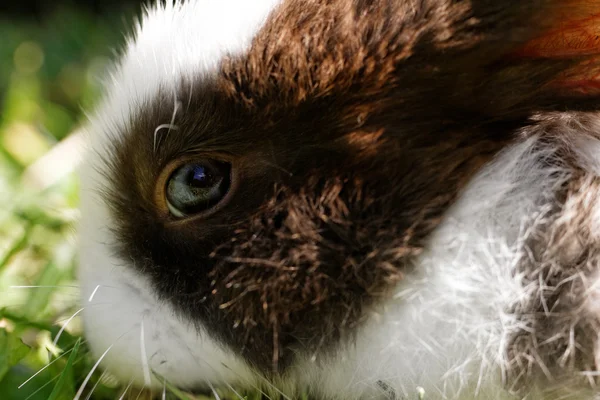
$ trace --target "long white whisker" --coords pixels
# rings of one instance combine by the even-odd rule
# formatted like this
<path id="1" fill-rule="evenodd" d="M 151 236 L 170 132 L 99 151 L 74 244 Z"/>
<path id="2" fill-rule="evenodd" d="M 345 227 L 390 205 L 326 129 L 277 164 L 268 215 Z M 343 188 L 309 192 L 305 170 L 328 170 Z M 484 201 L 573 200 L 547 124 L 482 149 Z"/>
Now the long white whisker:
<path id="1" fill-rule="evenodd" d="M 56 380 L 61 376 L 59 375 L 57 375 L 49 381 L 40 387 L 32 393 L 26 398 L 23 400 L 28 400 L 33 397 L 42 390 L 50 384 Z"/>
<path id="2" fill-rule="evenodd" d="M 143 392 L 144 392 L 144 389 L 139 389 L 141 390 L 137 393 L 139 394 L 137 395 L 135 400 L 138 400 Z"/>
<path id="3" fill-rule="evenodd" d="M 226 382 L 226 384 L 229 388 L 231 390 L 237 395 L 240 400 L 244 400 L 244 397 L 239 394 L 230 383 Z"/>
<path id="4" fill-rule="evenodd" d="M 63 322 L 63 321 L 67 321 L 67 323 L 77 314 L 83 310 L 83 309 L 88 308 L 88 309 L 92 307 L 101 306 L 114 305 L 114 302 L 103 302 L 99 303 L 95 303 L 87 306 L 76 312 L 76 314 L 68 318 L 63 318 L 56 320 L 55 321 L 56 324 L 59 324 Z"/>
<path id="5" fill-rule="evenodd" d="M 97 285 L 91 294 L 88 300 L 88 302 L 92 302 L 93 299 L 98 290 L 101 286 L 102 285 Z"/>
<path id="6" fill-rule="evenodd" d="M 129 390 L 133 383 L 133 378 L 126 387 L 122 394 L 119 398 L 119 400 L 123 400 L 128 390 Z"/>
<path id="7" fill-rule="evenodd" d="M 78 289 L 79 287 L 80 286 L 72 285 L 13 285 L 8 287 L 11 289 L 21 289 L 40 288 L 71 288 Z"/>
<path id="8" fill-rule="evenodd" d="M 189 94 L 187 108 L 189 110 L 191 103 L 193 95 L 193 84 L 190 79 L 190 81 Z"/>
<path id="9" fill-rule="evenodd" d="M 73 400 L 79 400 L 87 384 L 91 378 L 91 377 L 103 359 L 105 357 L 115 344 L 116 342 L 109 346 L 106 350 L 100 357 L 94 365 L 84 380 Z"/>
<path id="10" fill-rule="evenodd" d="M 177 100 L 176 96 L 174 96 L 174 108 L 171 120 L 169 125 L 171 126 L 175 126 L 174 124 L 176 116 L 178 112 L 181 107 L 181 102 Z M 165 137 L 165 139 L 167 138 L 170 132 L 171 128 L 169 128 Z"/>
<path id="11" fill-rule="evenodd" d="M 61 328 L 58 332 L 54 340 L 53 341 L 53 345 L 56 346 L 62 334 L 66 328 L 69 323 L 82 311 L 86 308 L 81 308 L 75 312 L 62 326 Z"/>
<path id="12" fill-rule="evenodd" d="M 18 389 L 20 389 L 30 381 L 38 375 L 56 361 L 72 351 L 74 347 L 72 347 L 72 348 L 66 351 L 44 366 L 38 371 L 25 381 L 19 386 L 18 385 Z M 81 341 L 82 344 L 86 342 L 87 341 Z M 53 380 L 57 378 L 58 376 L 54 378 L 53 379 Z"/>
<path id="13" fill-rule="evenodd" d="M 140 324 L 140 347 L 142 364 L 145 386 L 149 386 L 151 383 L 150 371 L 147 354 L 145 343 L 144 323 L 143 317 Z"/>
<path id="14" fill-rule="evenodd" d="M 212 392 L 215 397 L 215 400 L 221 400 L 213 385 L 208 381 L 207 382 L 208 384 L 211 389 Z"/>
<path id="15" fill-rule="evenodd" d="M 39 370 L 29 378 L 20 385 L 19 384 L 18 389 L 20 389 L 30 381 L 38 375 L 55 362 L 64 356 L 72 351 L 72 349 L 71 349 L 67 351 L 66 351 L 47 364 Z"/>
<path id="16" fill-rule="evenodd" d="M 92 388 L 85 400 L 90 400 L 93 393 L 100 383 L 105 376 L 106 375 L 106 371 L 104 372 L 103 372 L 95 384 Z"/>

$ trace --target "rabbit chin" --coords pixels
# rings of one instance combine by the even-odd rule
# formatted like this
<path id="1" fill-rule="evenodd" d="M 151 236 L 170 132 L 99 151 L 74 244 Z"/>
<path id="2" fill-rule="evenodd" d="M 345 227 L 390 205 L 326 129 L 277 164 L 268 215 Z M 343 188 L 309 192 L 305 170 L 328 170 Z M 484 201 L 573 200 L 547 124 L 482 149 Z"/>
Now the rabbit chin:
<path id="1" fill-rule="evenodd" d="M 414 398 L 421 389 L 431 398 L 465 399 L 470 398 L 500 399 L 513 398 L 506 386 L 511 380 L 511 341 L 522 332 L 532 329 L 535 323 L 516 311 L 521 307 L 526 310 L 530 297 L 539 295 L 539 286 L 531 282 L 523 263 L 528 241 L 537 227 L 546 226 L 550 214 L 557 211 L 553 204 L 557 188 L 572 180 L 572 171 L 545 161 L 555 158 L 556 148 L 539 145 L 538 137 L 532 137 L 504 151 L 474 179 L 432 237 L 426 250 L 414 263 L 414 269 L 396 289 L 396 293 L 388 303 L 373 308 L 367 321 L 349 343 L 342 344 L 332 355 L 310 354 L 300 358 L 275 385 L 292 396 L 299 390 L 306 390 L 326 398 L 354 399 L 363 398 Z M 205 334 L 202 329 L 178 318 L 176 311 L 154 295 L 147 280 L 110 255 L 106 222 L 110 220 L 106 207 L 91 196 L 83 196 L 83 210 L 80 276 L 85 307 L 83 312 L 87 338 L 93 352 L 108 370 L 125 382 L 160 385 L 154 373 L 185 389 L 209 385 L 262 386 L 268 391 L 270 387 L 240 359 Z M 562 385 L 551 392 L 581 398 L 588 395 L 581 390 Z M 598 140 L 590 138 L 579 147 L 583 161 L 593 146 L 600 146 Z M 549 388 L 537 388 L 526 382 L 529 394 L 537 398 L 555 398 L 540 394 Z M 597 296 L 592 296 L 584 305 L 592 312 L 597 312 Z M 595 165 L 588 164 L 588 171 L 594 171 Z"/>

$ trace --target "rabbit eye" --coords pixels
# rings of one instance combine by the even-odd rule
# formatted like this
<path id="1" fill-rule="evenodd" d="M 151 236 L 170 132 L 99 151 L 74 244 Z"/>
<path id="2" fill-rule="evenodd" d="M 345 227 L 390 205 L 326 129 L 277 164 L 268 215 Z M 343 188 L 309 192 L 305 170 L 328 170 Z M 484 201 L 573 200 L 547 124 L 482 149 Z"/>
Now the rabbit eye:
<path id="1" fill-rule="evenodd" d="M 231 185 L 231 164 L 212 160 L 200 160 L 183 165 L 174 171 L 168 179 L 166 189 L 166 202 L 169 210 L 172 215 L 179 218 L 198 213 L 208 210 L 216 206 L 226 195 Z"/>

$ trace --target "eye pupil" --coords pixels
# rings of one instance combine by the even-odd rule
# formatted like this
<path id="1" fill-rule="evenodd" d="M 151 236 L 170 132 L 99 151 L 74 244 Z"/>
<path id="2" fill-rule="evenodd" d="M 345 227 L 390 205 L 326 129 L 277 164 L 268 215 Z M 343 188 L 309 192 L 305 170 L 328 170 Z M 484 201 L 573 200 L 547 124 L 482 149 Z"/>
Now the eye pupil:
<path id="1" fill-rule="evenodd" d="M 189 178 L 188 178 L 191 186 L 199 188 L 204 188 L 210 185 L 210 177 L 207 173 L 205 167 L 200 165 L 194 165 L 192 169 L 190 169 Z"/>
<path id="2" fill-rule="evenodd" d="M 212 160 L 201 160 L 196 162 L 183 165 L 173 172 L 168 181 L 166 191 L 166 198 L 168 207 L 171 213 L 177 217 L 181 217 L 201 212 L 209 209 L 219 203 L 226 194 L 230 187 L 231 164 Z"/>

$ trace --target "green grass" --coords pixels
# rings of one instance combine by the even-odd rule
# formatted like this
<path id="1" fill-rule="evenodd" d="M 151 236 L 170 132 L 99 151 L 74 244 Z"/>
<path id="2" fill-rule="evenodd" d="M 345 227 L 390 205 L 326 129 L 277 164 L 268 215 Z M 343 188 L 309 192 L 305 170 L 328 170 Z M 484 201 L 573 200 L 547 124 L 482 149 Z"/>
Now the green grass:
<path id="1" fill-rule="evenodd" d="M 63 8 L 36 23 L 28 20 L 0 20 L 0 116 L 0 276 L 0 391 L 2 399 L 60 400 L 73 398 L 94 362 L 88 355 L 84 340 L 80 338 L 81 326 L 76 318 L 71 321 L 55 345 L 54 340 L 61 327 L 78 308 L 78 292 L 75 280 L 75 238 L 74 225 L 77 219 L 77 180 L 71 172 L 57 179 L 42 175 L 37 183 L 30 179 L 37 166 L 56 144 L 70 135 L 82 120 L 82 108 L 91 107 L 99 92 L 99 84 L 96 78 L 110 57 L 110 48 L 119 43 L 118 20 L 98 19 L 91 15 Z M 119 390 L 118 384 L 106 379 L 94 389 L 94 399 L 115 399 Z M 93 387 L 101 377 L 99 373 L 92 377 L 88 386 Z"/>

